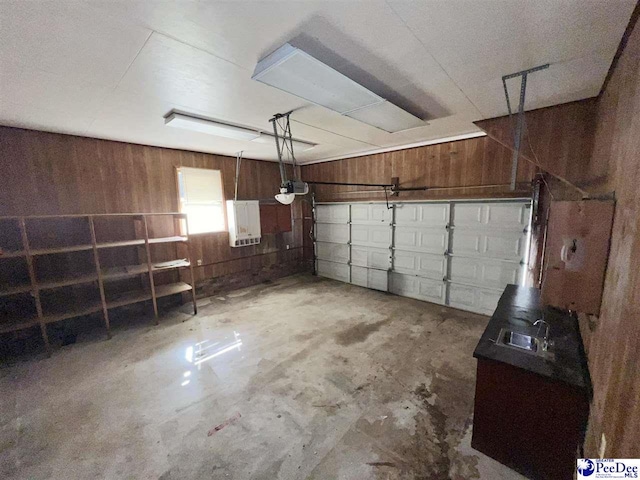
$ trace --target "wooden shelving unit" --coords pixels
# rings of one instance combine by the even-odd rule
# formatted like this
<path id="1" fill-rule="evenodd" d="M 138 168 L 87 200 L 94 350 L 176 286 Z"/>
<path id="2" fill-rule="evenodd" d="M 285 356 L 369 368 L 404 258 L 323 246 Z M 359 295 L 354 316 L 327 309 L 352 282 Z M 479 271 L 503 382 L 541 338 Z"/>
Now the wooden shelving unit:
<path id="1" fill-rule="evenodd" d="M 109 338 L 110 334 L 109 310 L 131 304 L 151 301 L 157 325 L 158 321 L 157 298 L 190 292 L 195 315 L 197 310 L 193 269 L 186 218 L 186 214 L 169 212 L 156 214 L 135 213 L 123 214 L 76 215 L 0 217 L 0 334 L 39 326 L 46 348 L 50 351 L 46 325 L 71 318 L 101 313 Z M 101 231 L 95 224 L 101 224 L 103 231 L 111 233 L 114 229 L 104 228 L 111 220 L 125 226 L 134 238 L 101 238 Z M 159 236 L 150 236 L 150 222 L 155 217 L 171 218 L 172 231 Z M 189 283 L 181 281 L 165 282 L 156 278 L 156 274 L 188 268 Z M 170 251 L 166 248 L 175 245 L 175 254 L 170 254 L 171 258 L 157 259 L 153 250 L 154 245 L 164 245 L 164 257 Z M 132 258 L 135 263 L 120 265 L 110 265 L 109 258 Z M 115 249 L 130 250 L 122 254 L 108 255 Z"/>

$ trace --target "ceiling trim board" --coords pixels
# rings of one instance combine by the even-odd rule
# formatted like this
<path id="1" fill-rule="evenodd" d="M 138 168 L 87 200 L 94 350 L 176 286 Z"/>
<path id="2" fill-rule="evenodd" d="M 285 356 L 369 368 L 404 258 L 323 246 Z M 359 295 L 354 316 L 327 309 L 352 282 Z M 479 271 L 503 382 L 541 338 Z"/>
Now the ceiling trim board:
<path id="1" fill-rule="evenodd" d="M 376 154 L 385 153 L 402 150 L 406 150 L 419 147 L 452 142 L 476 138 L 487 136 L 487 133 L 483 131 L 474 132 L 436 139 L 396 146 L 365 151 L 352 154 L 348 154 L 305 162 L 298 161 L 297 163 L 302 166 L 353 158 Z"/>

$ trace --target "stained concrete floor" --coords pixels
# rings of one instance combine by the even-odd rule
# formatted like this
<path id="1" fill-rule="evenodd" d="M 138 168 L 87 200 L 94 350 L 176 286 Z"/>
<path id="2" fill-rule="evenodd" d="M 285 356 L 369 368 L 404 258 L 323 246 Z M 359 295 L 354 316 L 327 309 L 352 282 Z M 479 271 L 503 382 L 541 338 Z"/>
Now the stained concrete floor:
<path id="1" fill-rule="evenodd" d="M 133 317 L 109 341 L 80 336 L 77 343 L 57 350 L 51 358 L 38 357 L 0 369 L 0 478 L 77 479 L 97 478 L 168 479 L 519 479 L 524 478 L 470 448 L 475 372 L 472 350 L 489 319 L 485 317 L 307 275 L 299 275 L 200 301 L 200 314 L 193 318 L 187 305 L 167 311 L 157 327 Z"/>

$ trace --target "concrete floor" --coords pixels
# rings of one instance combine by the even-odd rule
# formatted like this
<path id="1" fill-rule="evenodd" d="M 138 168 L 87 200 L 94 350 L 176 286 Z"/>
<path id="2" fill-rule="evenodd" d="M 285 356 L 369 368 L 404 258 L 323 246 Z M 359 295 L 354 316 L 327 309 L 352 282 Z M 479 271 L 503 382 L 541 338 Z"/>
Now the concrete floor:
<path id="1" fill-rule="evenodd" d="M 201 301 L 199 316 L 190 316 L 188 304 L 167 312 L 157 328 L 146 319 L 129 318 L 129 325 L 118 328 L 110 342 L 80 335 L 77 343 L 57 350 L 51 358 L 31 359 L 0 369 L 0 478 L 43 479 L 131 478 L 136 479 L 470 479 L 519 479 L 524 478 L 470 448 L 475 372 L 472 352 L 488 320 L 486 317 L 302 274 Z"/>

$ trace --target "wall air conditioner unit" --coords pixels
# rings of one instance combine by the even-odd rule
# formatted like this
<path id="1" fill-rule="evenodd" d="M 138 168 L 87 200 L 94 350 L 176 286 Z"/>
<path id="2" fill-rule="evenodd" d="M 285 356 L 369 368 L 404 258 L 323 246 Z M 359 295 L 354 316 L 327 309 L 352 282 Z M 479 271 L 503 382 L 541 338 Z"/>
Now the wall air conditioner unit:
<path id="1" fill-rule="evenodd" d="M 239 247 L 259 244 L 261 239 L 260 213 L 259 206 L 259 202 L 255 200 L 244 201 L 236 200 L 230 200 L 226 201 L 229 232 L 230 247 Z"/>

